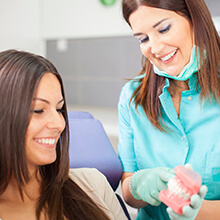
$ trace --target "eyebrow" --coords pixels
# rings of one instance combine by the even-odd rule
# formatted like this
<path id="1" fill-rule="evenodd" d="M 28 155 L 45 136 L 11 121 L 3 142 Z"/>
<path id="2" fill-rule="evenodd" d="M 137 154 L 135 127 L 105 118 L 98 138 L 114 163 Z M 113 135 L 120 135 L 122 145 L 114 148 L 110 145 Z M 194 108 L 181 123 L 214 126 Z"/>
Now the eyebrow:
<path id="1" fill-rule="evenodd" d="M 154 27 L 152 28 L 155 28 L 159 25 L 166 20 L 170 19 L 168 18 L 166 18 L 161 20 L 152 26 Z M 135 33 L 132 35 L 137 36 L 143 35 L 143 33 Z"/>
<path id="2" fill-rule="evenodd" d="M 169 18 L 164 18 L 166 19 L 163 19 L 155 24 L 154 26 L 153 24 L 153 28 L 157 27 L 159 25 L 163 22 Z"/>
<path id="3" fill-rule="evenodd" d="M 45 99 L 41 98 L 34 98 L 33 101 L 38 101 L 36 100 L 44 102 L 48 104 L 49 104 L 49 101 Z M 64 99 L 62 99 L 56 104 L 61 104 L 59 103 L 64 102 Z"/>

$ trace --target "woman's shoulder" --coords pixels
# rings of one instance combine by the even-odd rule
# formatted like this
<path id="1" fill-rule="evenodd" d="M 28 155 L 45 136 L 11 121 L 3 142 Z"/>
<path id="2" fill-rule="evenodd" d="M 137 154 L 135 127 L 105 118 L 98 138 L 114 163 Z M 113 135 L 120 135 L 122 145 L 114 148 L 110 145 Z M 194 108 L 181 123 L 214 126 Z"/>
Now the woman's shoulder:
<path id="1" fill-rule="evenodd" d="M 144 76 L 144 74 L 140 75 L 132 79 L 125 83 L 125 84 L 122 89 L 122 93 L 126 93 L 129 97 L 132 93 L 133 95 L 134 90 L 138 87 L 140 83 L 140 78 L 141 80 Z"/>
<path id="2" fill-rule="evenodd" d="M 70 169 L 69 174 L 70 178 L 83 190 L 84 190 L 91 199 L 102 207 L 105 212 L 109 215 L 110 219 L 127 219 L 113 190 L 104 175 L 96 169 L 92 168 L 73 168 L 75 169 Z"/>
<path id="3" fill-rule="evenodd" d="M 73 168 L 69 170 L 69 174 L 70 178 L 82 188 L 87 191 L 87 190 L 92 191 L 90 190 L 95 190 L 95 191 L 102 185 L 108 184 L 107 181 L 106 177 L 100 172 L 97 169 L 93 168 Z"/>
<path id="4" fill-rule="evenodd" d="M 140 80 L 144 78 L 145 74 L 141 74 L 143 75 L 139 75 L 137 76 L 125 83 L 124 87 L 128 87 L 137 86 L 140 84 Z"/>
<path id="5" fill-rule="evenodd" d="M 95 168 L 70 168 L 69 171 L 70 176 L 73 177 L 83 179 L 98 178 L 96 177 L 100 178 L 104 178 L 105 176 L 99 171 Z"/>

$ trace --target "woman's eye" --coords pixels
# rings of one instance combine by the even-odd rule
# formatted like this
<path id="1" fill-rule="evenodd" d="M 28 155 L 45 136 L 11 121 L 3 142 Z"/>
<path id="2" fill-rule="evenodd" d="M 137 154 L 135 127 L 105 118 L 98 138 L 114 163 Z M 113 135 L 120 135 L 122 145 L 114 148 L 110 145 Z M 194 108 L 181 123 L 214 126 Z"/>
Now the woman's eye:
<path id="1" fill-rule="evenodd" d="M 138 39 L 140 44 L 147 42 L 149 39 L 148 37 L 142 37 L 144 38 L 140 38 Z"/>
<path id="2" fill-rule="evenodd" d="M 58 114 L 59 113 L 63 113 L 64 112 L 63 108 L 59 108 L 61 109 L 57 109 Z"/>
<path id="3" fill-rule="evenodd" d="M 166 28 L 159 30 L 159 33 L 165 33 L 169 31 L 171 26 L 172 25 L 168 25 Z"/>
<path id="4" fill-rule="evenodd" d="M 36 114 L 40 114 L 44 112 L 43 110 L 33 110 L 32 112 Z"/>

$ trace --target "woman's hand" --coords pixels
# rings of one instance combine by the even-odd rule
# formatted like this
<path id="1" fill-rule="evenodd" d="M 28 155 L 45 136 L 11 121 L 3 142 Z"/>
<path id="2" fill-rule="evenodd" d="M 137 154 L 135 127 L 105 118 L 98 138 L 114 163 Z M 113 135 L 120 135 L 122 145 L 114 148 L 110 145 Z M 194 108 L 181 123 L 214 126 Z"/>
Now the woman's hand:
<path id="1" fill-rule="evenodd" d="M 147 169 L 141 170 L 133 174 L 131 178 L 130 185 L 130 190 L 134 198 L 138 200 L 142 200 L 145 202 L 154 206 L 156 206 L 160 205 L 161 201 L 159 199 L 159 191 L 167 189 L 167 183 L 169 180 L 175 176 L 174 170 L 170 168 L 162 167 L 158 167 L 160 168 Z"/>

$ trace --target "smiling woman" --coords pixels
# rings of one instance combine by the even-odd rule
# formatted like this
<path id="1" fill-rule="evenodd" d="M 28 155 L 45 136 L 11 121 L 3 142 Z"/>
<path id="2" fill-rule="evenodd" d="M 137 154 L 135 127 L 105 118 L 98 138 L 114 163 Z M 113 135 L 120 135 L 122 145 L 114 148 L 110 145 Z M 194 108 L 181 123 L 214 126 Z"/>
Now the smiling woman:
<path id="1" fill-rule="evenodd" d="M 29 124 L 27 129 L 25 145 L 26 147 L 26 154 L 28 167 L 30 172 L 31 164 L 35 166 L 44 165 L 53 163 L 56 159 L 56 145 L 59 139 L 59 138 L 65 127 L 65 121 L 62 112 L 64 101 L 61 91 L 61 87 L 59 82 L 57 78 L 54 74 L 50 73 L 46 73 L 40 81 L 35 93 L 31 108 L 31 116 Z"/>
<path id="2" fill-rule="evenodd" d="M 63 85 L 61 77 L 52 63 L 43 57 L 26 52 L 11 50 L 0 52 L 0 55 L 0 166 L 0 216 L 2 220 L 22 220 L 26 219 L 35 220 L 40 220 L 57 219 L 61 220 L 86 219 L 90 220 L 119 219 L 126 219 L 123 211 L 115 195 L 105 177 L 100 173 L 93 169 L 69 169 L 68 141 L 68 124 L 66 103 Z M 103 185 L 100 190 L 99 184 Z"/>
<path id="3" fill-rule="evenodd" d="M 210 219 L 216 220 L 220 218 L 220 182 L 215 180 L 214 170 L 220 167 L 220 116 L 220 39 L 213 23 L 212 18 L 204 0 L 122 0 L 122 8 L 124 18 L 132 30 L 135 37 L 140 43 L 140 48 L 144 58 L 143 68 L 138 76 L 126 83 L 121 92 L 118 105 L 119 119 L 119 136 L 118 153 L 123 165 L 122 186 L 123 195 L 126 202 L 139 210 L 137 219 L 159 219 L 168 220 L 197 219 L 201 220 Z M 195 171 L 202 176 L 202 185 L 199 193 L 192 196 L 190 205 L 184 207 L 182 211 L 183 215 L 179 215 L 160 201 L 159 196 L 160 191 L 167 188 L 167 182 L 175 175 L 174 168 L 179 165 L 184 165 L 188 163 L 192 164 Z M 184 195 L 181 190 L 179 194 Z"/>
<path id="4" fill-rule="evenodd" d="M 191 51 L 193 47 L 193 33 L 192 26 L 189 20 L 184 17 L 179 15 L 173 11 L 156 8 L 151 7 L 141 6 L 135 12 L 130 15 L 129 21 L 135 36 L 137 37 L 139 41 L 142 54 L 152 63 L 159 69 L 162 70 L 171 76 L 175 76 L 179 74 L 185 65 L 189 62 Z"/>

